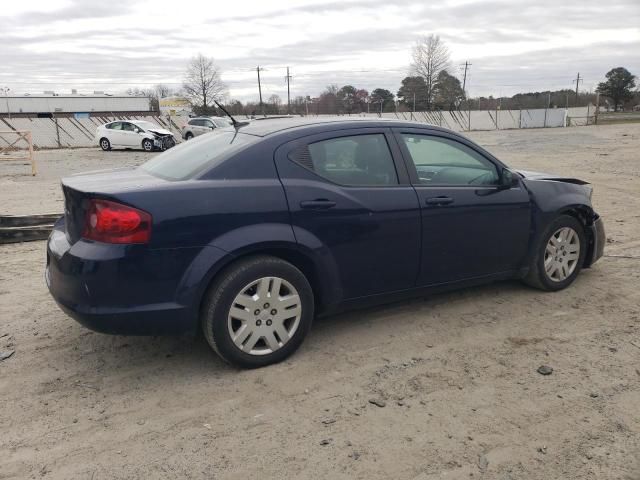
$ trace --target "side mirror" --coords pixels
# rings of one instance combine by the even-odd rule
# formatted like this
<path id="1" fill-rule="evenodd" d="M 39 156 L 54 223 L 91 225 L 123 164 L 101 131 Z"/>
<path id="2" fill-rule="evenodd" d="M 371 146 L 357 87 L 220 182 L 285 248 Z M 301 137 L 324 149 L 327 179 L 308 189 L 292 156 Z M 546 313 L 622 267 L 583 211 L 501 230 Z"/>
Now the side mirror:
<path id="1" fill-rule="evenodd" d="M 518 186 L 518 176 L 516 175 L 510 170 L 504 167 L 501 172 L 500 179 L 500 188 L 507 189 L 512 188 Z"/>

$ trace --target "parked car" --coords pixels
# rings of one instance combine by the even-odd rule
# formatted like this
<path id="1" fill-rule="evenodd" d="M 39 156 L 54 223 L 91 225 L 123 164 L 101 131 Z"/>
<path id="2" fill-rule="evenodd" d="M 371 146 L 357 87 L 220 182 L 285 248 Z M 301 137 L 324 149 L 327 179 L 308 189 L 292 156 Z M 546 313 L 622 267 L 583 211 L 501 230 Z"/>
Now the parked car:
<path id="1" fill-rule="evenodd" d="M 140 120 L 127 120 L 110 122 L 100 126 L 96 130 L 95 140 L 102 150 L 108 151 L 115 147 L 126 148 L 141 148 L 146 151 L 161 150 L 165 150 L 176 145 L 176 139 L 172 132 L 148 121 Z"/>
<path id="2" fill-rule="evenodd" d="M 555 291 L 566 287 L 602 256 L 605 240 L 603 223 L 591 204 L 592 186 L 579 179 L 513 170 L 464 136 L 443 128 L 418 123 L 377 119 L 321 120 L 285 119 L 262 121 L 194 139 L 160 155 L 137 168 L 73 176 L 62 180 L 66 216 L 56 223 L 48 241 L 46 279 L 51 294 L 63 310 L 87 327 L 102 332 L 125 334 L 181 333 L 201 328 L 211 347 L 226 361 L 244 367 L 258 367 L 283 360 L 300 346 L 315 315 L 492 281 L 516 278 L 542 290 Z"/>
<path id="3" fill-rule="evenodd" d="M 218 128 L 227 128 L 233 124 L 226 118 L 222 117 L 198 117 L 196 118 L 191 118 L 182 128 L 182 138 L 185 140 L 189 140 L 199 135 L 210 132 Z"/>

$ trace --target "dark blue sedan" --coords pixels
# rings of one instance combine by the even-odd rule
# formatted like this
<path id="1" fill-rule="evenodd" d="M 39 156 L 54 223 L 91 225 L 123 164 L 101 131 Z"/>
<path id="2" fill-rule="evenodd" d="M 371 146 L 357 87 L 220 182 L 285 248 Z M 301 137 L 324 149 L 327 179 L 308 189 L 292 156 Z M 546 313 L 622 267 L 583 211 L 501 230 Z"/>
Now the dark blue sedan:
<path id="1" fill-rule="evenodd" d="M 258 121 L 197 138 L 159 155 L 138 168 L 106 171 L 62 179 L 66 211 L 48 240 L 46 278 L 52 296 L 64 311 L 87 327 L 101 332 L 124 334 L 182 333 L 202 328 L 208 341 L 224 360 L 248 368 L 279 362 L 297 349 L 308 332 L 315 315 L 497 280 L 517 278 L 546 291 L 560 290 L 573 282 L 582 268 L 588 268 L 602 256 L 605 236 L 602 222 L 591 206 L 591 185 L 578 179 L 511 170 L 487 151 L 455 132 L 429 125 L 399 121 L 274 119 Z"/>

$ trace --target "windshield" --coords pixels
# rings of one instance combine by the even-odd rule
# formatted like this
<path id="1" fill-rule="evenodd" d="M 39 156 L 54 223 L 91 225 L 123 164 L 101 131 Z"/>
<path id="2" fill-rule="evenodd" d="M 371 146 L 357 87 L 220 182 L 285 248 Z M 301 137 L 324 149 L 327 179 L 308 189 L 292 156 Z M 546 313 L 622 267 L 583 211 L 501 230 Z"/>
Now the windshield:
<path id="1" fill-rule="evenodd" d="M 141 169 L 151 174 L 167 180 L 184 180 L 189 179 L 217 165 L 230 156 L 240 150 L 245 146 L 256 141 L 257 137 L 230 131 L 221 130 L 220 132 L 207 135 L 202 135 L 162 153 L 140 166 Z"/>

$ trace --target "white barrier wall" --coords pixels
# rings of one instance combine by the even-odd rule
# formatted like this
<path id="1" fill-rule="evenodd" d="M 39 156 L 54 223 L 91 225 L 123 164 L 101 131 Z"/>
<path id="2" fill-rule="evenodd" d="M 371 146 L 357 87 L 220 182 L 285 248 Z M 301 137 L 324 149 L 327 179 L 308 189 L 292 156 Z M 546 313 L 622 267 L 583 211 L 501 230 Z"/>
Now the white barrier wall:
<path id="1" fill-rule="evenodd" d="M 156 124 L 161 128 L 169 129 L 169 124 L 167 119 L 155 116 L 101 116 L 78 118 L 70 117 L 48 118 L 0 118 L 0 130 L 28 130 L 32 132 L 34 148 L 69 148 L 98 146 L 94 140 L 95 132 L 98 126 L 115 120 L 134 119 L 149 121 Z M 172 121 L 171 129 L 179 139 L 179 130 L 181 126 Z M 0 133 L 0 145 L 8 143 Z"/>
<path id="2" fill-rule="evenodd" d="M 495 110 L 489 110 L 418 112 L 399 112 L 383 113 L 381 117 L 423 122 L 448 128 L 455 131 L 559 127 L 568 126 L 578 126 L 592 124 L 593 107 L 589 112 L 589 106 L 567 109 Z M 171 129 L 180 140 L 180 130 L 189 118 L 180 116 L 172 117 L 171 126 L 166 117 L 152 116 L 99 116 L 83 117 L 79 115 L 75 117 L 45 118 L 12 118 L 0 117 L 0 130 L 31 130 L 33 137 L 33 143 L 35 148 L 60 148 L 97 146 L 94 140 L 96 126 L 115 120 L 134 119 L 142 119 L 158 124 L 161 128 Z M 356 115 L 378 119 L 379 114 L 372 113 Z M 0 146 L 6 141 L 0 135 Z"/>

